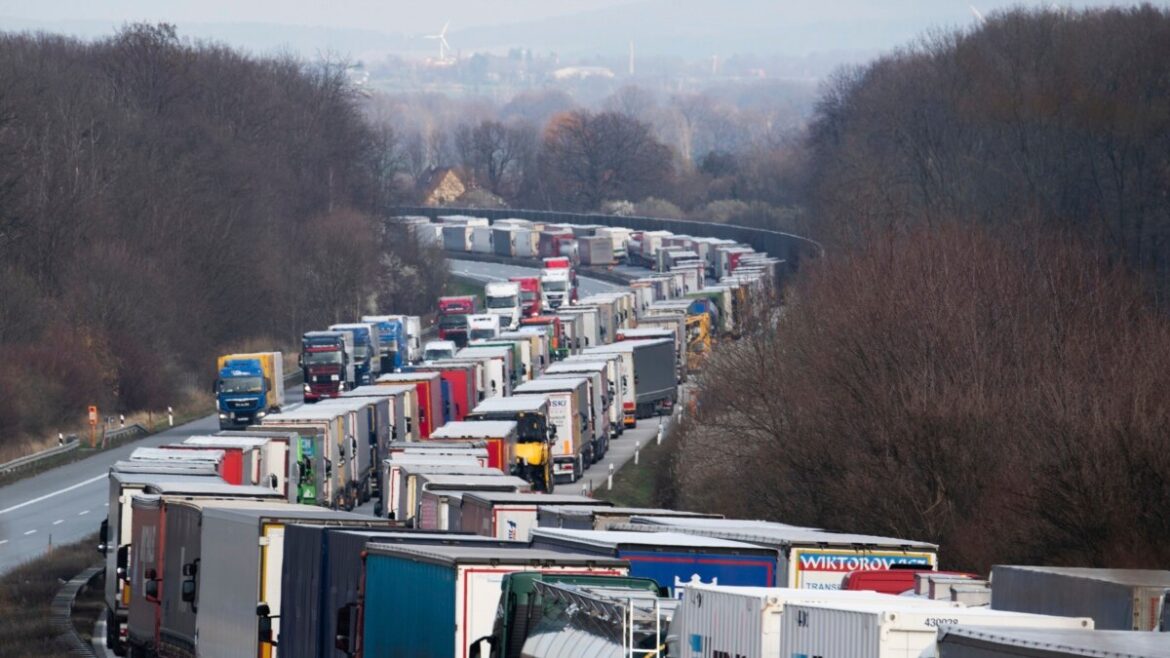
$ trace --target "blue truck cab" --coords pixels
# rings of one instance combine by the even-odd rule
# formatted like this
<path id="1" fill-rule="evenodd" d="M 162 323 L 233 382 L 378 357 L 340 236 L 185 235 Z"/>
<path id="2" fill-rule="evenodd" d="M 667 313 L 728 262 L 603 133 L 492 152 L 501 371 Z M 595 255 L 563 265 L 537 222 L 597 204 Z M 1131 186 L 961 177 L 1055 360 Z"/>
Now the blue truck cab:
<path id="1" fill-rule="evenodd" d="M 398 372 L 408 361 L 408 346 L 405 326 L 401 318 L 394 316 L 362 316 L 362 322 L 374 325 L 378 334 L 379 342 L 382 373 Z"/>
<path id="2" fill-rule="evenodd" d="M 283 374 L 280 353 L 257 353 L 253 354 L 232 354 L 219 357 L 215 390 L 220 429 L 235 429 L 255 424 L 269 412 L 279 410 L 283 400 Z"/>

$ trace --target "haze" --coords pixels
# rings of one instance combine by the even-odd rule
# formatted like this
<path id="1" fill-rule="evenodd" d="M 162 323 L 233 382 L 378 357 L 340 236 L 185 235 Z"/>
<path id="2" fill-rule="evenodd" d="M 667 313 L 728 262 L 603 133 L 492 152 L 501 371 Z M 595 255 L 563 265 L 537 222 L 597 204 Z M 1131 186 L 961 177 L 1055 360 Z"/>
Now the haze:
<path id="1" fill-rule="evenodd" d="M 435 42 L 421 38 L 450 22 L 448 37 L 453 49 L 465 55 L 475 52 L 505 52 L 513 47 L 579 57 L 618 55 L 634 43 L 639 55 L 700 58 L 749 54 L 795 56 L 847 52 L 871 54 L 900 46 L 929 31 L 971 25 L 977 20 L 968 0 L 849 0 L 816 4 L 801 0 L 555 0 L 509 0 L 505 2 L 466 0 L 427 3 L 399 0 L 248 0 L 182 0 L 167 2 L 144 0 L 64 0 L 60 1 L 6 0 L 0 3 L 0 27 L 9 30 L 43 30 L 89 37 L 104 35 L 127 22 L 168 22 L 176 24 L 183 36 L 220 41 L 255 52 L 290 51 L 311 57 L 326 51 L 353 58 L 427 54 Z M 977 0 L 973 5 L 984 15 L 1017 4 L 1003 0 Z M 1062 2 L 1061 7 L 1072 8 L 1101 3 Z"/>

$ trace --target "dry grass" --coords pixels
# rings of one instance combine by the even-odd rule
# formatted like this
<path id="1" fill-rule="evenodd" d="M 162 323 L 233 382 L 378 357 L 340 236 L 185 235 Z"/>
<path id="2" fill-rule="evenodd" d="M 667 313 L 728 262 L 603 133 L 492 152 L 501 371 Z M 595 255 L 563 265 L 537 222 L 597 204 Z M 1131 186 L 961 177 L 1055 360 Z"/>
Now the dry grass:
<path id="1" fill-rule="evenodd" d="M 96 536 L 91 536 L 78 543 L 64 546 L 19 567 L 0 578 L 0 656 L 13 658 L 38 657 L 60 655 L 63 651 L 57 640 L 57 634 L 51 626 L 49 614 L 51 601 L 63 584 L 86 568 L 97 563 L 100 558 L 95 551 Z M 84 633 L 92 632 L 92 628 L 83 628 Z M 87 603 L 86 611 L 94 607 Z"/>

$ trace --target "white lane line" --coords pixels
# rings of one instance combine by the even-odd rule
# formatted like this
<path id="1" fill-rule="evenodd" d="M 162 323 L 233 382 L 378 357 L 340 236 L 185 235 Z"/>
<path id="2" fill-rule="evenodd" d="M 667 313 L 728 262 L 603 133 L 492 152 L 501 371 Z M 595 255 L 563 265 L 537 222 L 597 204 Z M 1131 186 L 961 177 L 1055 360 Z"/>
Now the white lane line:
<path id="1" fill-rule="evenodd" d="M 89 510 L 84 510 L 80 512 L 79 511 L 78 516 L 82 516 L 88 514 L 89 512 Z"/>
<path id="2" fill-rule="evenodd" d="M 26 536 L 31 535 L 37 532 L 36 528 L 32 530 L 30 530 L 23 533 Z"/>
<path id="3" fill-rule="evenodd" d="M 2 514 L 31 505 L 56 496 L 79 488 L 100 480 L 107 479 L 108 475 L 102 474 L 48 494 L 17 504 L 4 509 L 0 510 L 0 514 Z"/>
<path id="4" fill-rule="evenodd" d="M 55 526 L 60 524 L 63 523 L 63 519 L 59 519 L 55 521 L 51 524 Z"/>
<path id="5" fill-rule="evenodd" d="M 4 540 L 0 540 L 0 546 L 9 542 L 9 540 L 5 539 Z"/>

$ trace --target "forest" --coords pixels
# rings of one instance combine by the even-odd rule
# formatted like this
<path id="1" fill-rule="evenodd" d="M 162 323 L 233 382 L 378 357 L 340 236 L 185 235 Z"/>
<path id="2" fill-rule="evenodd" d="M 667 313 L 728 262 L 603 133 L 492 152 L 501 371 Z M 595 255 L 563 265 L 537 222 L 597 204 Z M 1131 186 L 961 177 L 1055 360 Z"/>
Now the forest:
<path id="1" fill-rule="evenodd" d="M 1170 194 L 1170 13 L 1145 7 L 1078 12 L 1020 11 L 992 16 L 980 29 L 936 36 L 856 70 L 841 72 L 826 89 L 799 147 L 801 204 L 828 250 L 824 261 L 803 267 L 782 314 L 763 313 L 745 339 L 720 349 L 700 378 L 700 408 L 682 432 L 672 471 L 661 478 L 665 504 L 937 542 L 948 567 L 981 570 L 1002 562 L 1155 568 L 1170 560 L 1170 397 L 1170 328 L 1166 305 Z"/>
<path id="2" fill-rule="evenodd" d="M 391 202 L 378 155 L 378 142 L 339 66 L 249 57 L 226 48 L 181 40 L 170 25 L 137 25 L 104 40 L 86 42 L 50 35 L 0 35 L 0 345 L 5 357 L 0 373 L 0 436 L 42 435 L 78 421 L 89 403 L 111 413 L 177 406 L 187 392 L 210 387 L 215 354 L 246 347 L 271 349 L 293 345 L 298 333 L 387 305 L 401 312 L 421 312 L 441 287 L 445 271 L 440 257 L 410 243 L 409 236 L 384 236 L 377 223 Z M 404 279 L 417 283 L 408 293 L 400 285 Z"/>

